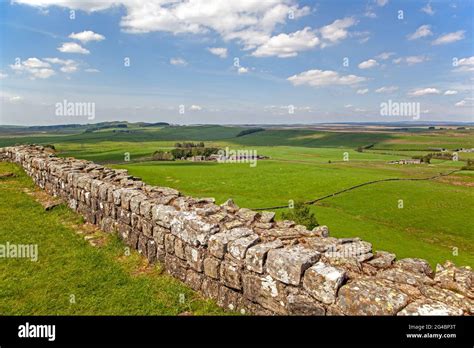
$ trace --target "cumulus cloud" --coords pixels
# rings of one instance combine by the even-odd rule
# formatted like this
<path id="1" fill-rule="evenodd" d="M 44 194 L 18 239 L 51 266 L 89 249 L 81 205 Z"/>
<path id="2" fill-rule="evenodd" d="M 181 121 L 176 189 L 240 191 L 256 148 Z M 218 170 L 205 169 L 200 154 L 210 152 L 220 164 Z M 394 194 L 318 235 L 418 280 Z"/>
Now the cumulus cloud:
<path id="1" fill-rule="evenodd" d="M 440 94 L 440 92 L 439 90 L 435 88 L 429 87 L 430 88 L 415 89 L 409 92 L 409 95 L 415 97 L 423 96 L 433 94 Z"/>
<path id="2" fill-rule="evenodd" d="M 474 70 L 474 56 L 469 57 L 463 58 L 458 60 L 456 65 L 456 69 L 453 70 L 456 72 L 473 72 Z"/>
<path id="3" fill-rule="evenodd" d="M 376 0 L 377 5 L 381 7 L 385 6 L 388 2 L 388 0 Z"/>
<path id="4" fill-rule="evenodd" d="M 80 45 L 74 42 L 66 42 L 68 43 L 64 43 L 59 47 L 57 48 L 59 52 L 67 53 L 90 54 L 90 51 L 84 48 Z"/>
<path id="5" fill-rule="evenodd" d="M 359 64 L 358 67 L 361 69 L 369 69 L 375 67 L 379 65 L 377 61 L 373 59 L 369 59 L 369 60 L 364 61 Z"/>
<path id="6" fill-rule="evenodd" d="M 91 41 L 101 41 L 105 39 L 106 38 L 102 35 L 89 30 L 88 31 L 84 31 L 77 33 L 70 33 L 69 38 L 78 40 L 82 42 L 84 44 L 86 44 Z"/>
<path id="7" fill-rule="evenodd" d="M 422 63 L 429 60 L 429 58 L 425 56 L 421 55 L 419 56 L 415 56 L 399 57 L 395 59 L 392 60 L 393 63 L 398 64 L 405 63 L 409 65 L 412 65 Z"/>
<path id="8" fill-rule="evenodd" d="M 369 91 L 370 90 L 366 88 L 364 89 L 358 89 L 356 92 L 357 94 L 362 95 L 367 94 Z"/>
<path id="9" fill-rule="evenodd" d="M 455 104 L 456 107 L 474 107 L 474 98 L 470 98 L 468 97 L 456 103 Z"/>
<path id="10" fill-rule="evenodd" d="M 399 88 L 396 86 L 384 86 L 375 90 L 376 93 L 391 93 L 397 91 Z"/>
<path id="11" fill-rule="evenodd" d="M 386 60 L 388 59 L 396 53 L 390 52 L 382 52 L 382 53 L 376 56 L 376 58 L 382 60 Z"/>
<path id="12" fill-rule="evenodd" d="M 439 37 L 431 43 L 433 44 L 431 45 L 442 45 L 451 43 L 462 40 L 465 36 L 464 37 L 465 32 L 464 30 L 460 30 L 455 32 L 446 34 Z"/>
<path id="13" fill-rule="evenodd" d="M 170 64 L 177 66 L 184 66 L 188 65 L 187 61 L 181 58 L 171 58 L 170 60 Z"/>
<path id="14" fill-rule="evenodd" d="M 346 17 L 346 18 L 335 20 L 334 22 L 319 29 L 321 36 L 324 41 L 322 47 L 332 44 L 336 43 L 348 37 L 349 33 L 347 29 L 358 23 L 353 17 Z"/>
<path id="15" fill-rule="evenodd" d="M 365 79 L 367 78 L 354 75 L 341 75 L 335 71 L 326 71 L 316 69 L 310 70 L 292 76 L 286 79 L 296 86 L 301 85 L 307 85 L 315 87 L 333 85 L 353 85 L 367 80 Z"/>
<path id="16" fill-rule="evenodd" d="M 52 64 L 56 64 L 61 66 L 60 70 L 65 73 L 72 73 L 77 71 L 78 69 L 78 64 L 75 60 L 69 59 L 65 60 L 57 58 L 44 58 L 44 61 L 46 61 Z"/>
<path id="17" fill-rule="evenodd" d="M 219 47 L 211 47 L 213 48 L 208 48 L 208 51 L 213 54 L 221 58 L 225 58 L 228 56 L 228 52 L 227 48 Z"/>
<path id="18" fill-rule="evenodd" d="M 458 91 L 454 90 L 446 90 L 444 93 L 444 95 L 454 95 L 458 94 Z"/>
<path id="19" fill-rule="evenodd" d="M 425 6 L 420 9 L 423 12 L 431 16 L 434 15 L 435 11 L 432 9 L 431 4 L 432 3 L 427 3 Z"/>
<path id="20" fill-rule="evenodd" d="M 319 39 L 309 26 L 303 29 L 289 34 L 283 33 L 272 37 L 265 43 L 255 50 L 252 55 L 258 57 L 276 56 L 281 58 L 285 58 L 297 56 L 298 52 L 312 49 L 320 43 Z"/>
<path id="21" fill-rule="evenodd" d="M 433 35 L 432 31 L 431 30 L 431 26 L 429 25 L 422 25 L 413 33 L 407 36 L 408 41 L 409 40 L 413 40 L 429 36 Z"/>
<path id="22" fill-rule="evenodd" d="M 24 61 L 21 61 L 17 64 L 10 65 L 11 69 L 18 73 L 25 73 L 29 75 L 32 80 L 38 78 L 42 79 L 46 79 L 54 75 L 55 75 L 55 71 L 52 69 L 50 64 L 35 57 L 31 57 Z"/>

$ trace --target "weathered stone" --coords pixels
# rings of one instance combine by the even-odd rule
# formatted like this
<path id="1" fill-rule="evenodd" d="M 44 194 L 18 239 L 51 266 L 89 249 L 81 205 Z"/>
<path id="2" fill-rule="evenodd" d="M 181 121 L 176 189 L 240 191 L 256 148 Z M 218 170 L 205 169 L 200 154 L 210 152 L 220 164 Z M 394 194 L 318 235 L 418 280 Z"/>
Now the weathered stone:
<path id="1" fill-rule="evenodd" d="M 169 234 L 169 230 L 168 230 L 161 226 L 158 225 L 153 227 L 153 237 L 157 243 L 157 244 L 164 245 L 165 237 L 166 234 Z"/>
<path id="2" fill-rule="evenodd" d="M 246 298 L 261 305 L 263 307 L 277 314 L 288 314 L 287 303 L 287 295 L 284 284 L 273 278 L 269 275 L 264 276 L 260 276 L 244 273 L 243 278 L 243 293 Z"/>
<path id="3" fill-rule="evenodd" d="M 436 301 L 442 302 L 448 305 L 455 307 L 462 308 L 465 312 L 473 314 L 474 312 L 474 301 L 456 292 L 445 289 L 428 286 L 421 286 L 420 289 L 421 293 L 426 297 Z"/>
<path id="4" fill-rule="evenodd" d="M 408 296 L 402 292 L 390 286 L 390 283 L 386 281 L 369 279 L 358 279 L 341 287 L 338 293 L 338 297 L 336 303 L 343 313 L 347 315 L 394 315 L 407 305 L 408 301 Z"/>
<path id="5" fill-rule="evenodd" d="M 203 220 L 203 218 L 199 216 L 194 212 L 180 212 L 176 213 L 170 224 L 171 229 L 171 233 L 175 235 L 179 238 L 188 243 L 195 246 L 203 245 L 207 245 L 209 238 L 219 230 L 219 225 L 209 223 Z"/>
<path id="6" fill-rule="evenodd" d="M 379 269 L 383 269 L 387 268 L 391 266 L 397 255 L 383 251 L 377 251 L 375 258 L 367 262 L 369 264 L 374 267 Z"/>
<path id="7" fill-rule="evenodd" d="M 249 248 L 254 245 L 259 241 L 259 236 L 256 234 L 251 234 L 251 235 L 244 237 L 240 238 L 230 242 L 228 245 L 228 250 L 230 255 L 235 258 L 239 260 L 240 260 L 244 259 L 248 249 Z"/>
<path id="8" fill-rule="evenodd" d="M 201 289 L 203 278 L 202 274 L 198 273 L 194 270 L 188 269 L 186 273 L 186 276 L 185 283 L 189 285 L 193 290 L 198 291 Z"/>
<path id="9" fill-rule="evenodd" d="M 321 316 L 325 314 L 325 309 L 323 305 L 307 294 L 302 291 L 299 291 L 295 293 L 290 293 L 287 298 L 288 303 L 287 307 L 289 315 Z"/>
<path id="10" fill-rule="evenodd" d="M 358 240 L 354 241 L 351 240 L 347 242 L 343 242 L 342 244 L 336 245 L 334 249 L 325 252 L 325 257 L 332 258 L 356 258 L 360 262 L 364 261 L 371 258 L 373 256 L 371 252 L 372 248 L 371 244 L 367 242 Z"/>
<path id="11" fill-rule="evenodd" d="M 217 279 L 219 278 L 219 272 L 220 260 L 211 256 L 205 259 L 204 260 L 204 265 L 203 263 L 204 269 L 204 273 L 208 276 L 212 278 Z"/>
<path id="12" fill-rule="evenodd" d="M 174 244 L 174 254 L 178 257 L 183 260 L 186 260 L 185 248 L 186 244 L 181 240 L 182 239 L 176 238 Z"/>
<path id="13" fill-rule="evenodd" d="M 220 267 L 220 278 L 222 283 L 228 287 L 239 290 L 242 289 L 241 274 L 241 268 L 236 264 L 230 261 L 222 261 Z"/>
<path id="14" fill-rule="evenodd" d="M 202 284 L 201 289 L 204 296 L 212 299 L 217 300 L 219 296 L 219 291 L 220 283 L 216 281 L 208 278 L 204 278 Z"/>
<path id="15" fill-rule="evenodd" d="M 232 199 L 228 199 L 226 202 L 221 205 L 227 212 L 234 213 L 239 210 L 239 208 L 234 202 Z"/>
<path id="16" fill-rule="evenodd" d="M 404 258 L 406 259 L 401 259 L 397 261 L 394 263 L 394 267 L 400 268 L 414 273 L 420 273 L 432 278 L 434 274 L 434 273 L 430 265 L 426 260 L 413 258 Z"/>
<path id="17" fill-rule="evenodd" d="M 167 254 L 164 259 L 165 261 L 165 266 L 169 273 L 175 277 L 182 281 L 185 281 L 187 271 L 186 262 L 174 256 Z"/>
<path id="18" fill-rule="evenodd" d="M 237 211 L 236 215 L 243 219 L 244 220 L 250 222 L 251 222 L 256 219 L 255 218 L 260 216 L 260 214 L 256 212 L 246 208 L 241 208 Z"/>
<path id="19" fill-rule="evenodd" d="M 298 285 L 300 282 L 303 272 L 318 260 L 321 254 L 316 251 L 302 247 L 302 246 L 297 245 L 286 248 L 278 249 L 273 249 L 268 252 L 267 261 L 266 263 L 267 271 L 271 276 L 287 284 Z"/>
<path id="20" fill-rule="evenodd" d="M 157 247 L 155 241 L 152 239 L 148 239 L 147 244 L 147 256 L 148 260 L 150 263 L 154 263 L 156 261 L 157 253 Z"/>
<path id="21" fill-rule="evenodd" d="M 165 249 L 166 252 L 172 254 L 174 253 L 175 245 L 175 241 L 176 237 L 170 234 L 166 234 L 164 243 Z"/>
<path id="22" fill-rule="evenodd" d="M 262 273 L 267 256 L 269 250 L 283 247 L 283 243 L 279 240 L 274 241 L 255 245 L 248 249 L 246 254 L 245 263 L 247 269 L 258 273 Z"/>
<path id="23" fill-rule="evenodd" d="M 392 269 L 387 269 L 377 273 L 376 277 L 389 280 L 398 283 L 403 283 L 415 286 L 415 285 L 428 284 L 434 284 L 434 281 L 423 273 L 414 273 L 407 270 L 400 269 L 396 268 L 390 268 Z"/>
<path id="24" fill-rule="evenodd" d="M 239 293 L 224 286 L 220 286 L 219 289 L 219 293 L 217 303 L 222 307 L 229 309 L 229 310 L 234 311 L 239 307 L 241 302 L 241 298 L 239 295 Z"/>
<path id="25" fill-rule="evenodd" d="M 336 299 L 338 290 L 346 279 L 346 275 L 345 271 L 326 264 L 322 262 L 318 262 L 306 270 L 303 280 L 303 286 L 307 291 L 311 295 L 316 299 L 326 304 L 334 303 Z"/>
<path id="26" fill-rule="evenodd" d="M 208 249 L 211 254 L 216 257 L 222 259 L 227 251 L 227 247 L 228 243 L 237 239 L 251 235 L 253 232 L 252 230 L 245 228 L 237 228 L 230 231 L 220 232 L 213 235 L 209 238 L 208 245 Z"/>
<path id="27" fill-rule="evenodd" d="M 171 227 L 171 222 L 173 219 L 176 213 L 176 209 L 170 206 L 161 205 L 157 204 L 159 205 L 154 205 L 152 208 L 152 215 L 154 222 L 164 227 L 169 228 Z"/>
<path id="28" fill-rule="evenodd" d="M 262 211 L 259 220 L 262 223 L 269 223 L 274 221 L 275 214 L 274 212 Z"/>
<path id="29" fill-rule="evenodd" d="M 402 316 L 418 316 L 422 315 L 439 316 L 459 316 L 463 314 L 463 311 L 459 308 L 448 305 L 438 301 L 434 301 L 430 299 L 420 299 L 411 303 L 398 313 L 397 315 Z"/>
<path id="30" fill-rule="evenodd" d="M 199 272 L 203 272 L 203 263 L 204 257 L 203 250 L 201 249 L 196 248 L 188 246 L 186 246 L 185 249 L 185 253 L 187 262 L 190 267 Z"/>

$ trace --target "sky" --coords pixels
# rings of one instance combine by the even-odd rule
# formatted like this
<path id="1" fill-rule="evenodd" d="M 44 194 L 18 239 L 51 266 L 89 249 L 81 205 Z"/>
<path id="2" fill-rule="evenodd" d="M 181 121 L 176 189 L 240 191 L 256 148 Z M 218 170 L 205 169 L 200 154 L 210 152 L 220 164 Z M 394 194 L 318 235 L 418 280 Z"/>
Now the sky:
<path id="1" fill-rule="evenodd" d="M 474 121 L 474 81 L 473 0 L 329 0 L 316 1 L 280 0 L 111 0 L 0 0 L 0 125 L 44 125 L 74 123 L 91 123 L 118 120 L 191 124 L 278 124 L 348 122 L 441 121 Z"/>

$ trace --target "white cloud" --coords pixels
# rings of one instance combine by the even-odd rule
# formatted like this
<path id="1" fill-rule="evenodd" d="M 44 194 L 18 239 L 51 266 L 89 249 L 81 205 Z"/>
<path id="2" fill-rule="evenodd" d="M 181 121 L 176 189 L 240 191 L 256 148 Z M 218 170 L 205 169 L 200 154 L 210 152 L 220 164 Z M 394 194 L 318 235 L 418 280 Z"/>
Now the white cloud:
<path id="1" fill-rule="evenodd" d="M 456 72 L 473 72 L 474 70 L 474 56 L 470 56 L 472 57 L 463 58 L 458 60 L 457 62 L 456 69 L 453 70 Z"/>
<path id="2" fill-rule="evenodd" d="M 438 89 L 429 87 L 431 88 L 416 89 L 409 92 L 409 95 L 412 96 L 416 97 L 428 95 L 433 94 L 440 94 L 440 92 Z"/>
<path id="3" fill-rule="evenodd" d="M 18 95 L 3 91 L 0 91 L 0 101 L 5 102 L 11 103 L 15 103 L 20 101 L 23 100 L 23 97 Z"/>
<path id="4" fill-rule="evenodd" d="M 364 13 L 365 18 L 366 17 L 371 18 L 377 18 L 377 17 L 376 13 L 372 12 L 374 11 L 368 10 Z"/>
<path id="5" fill-rule="evenodd" d="M 432 31 L 431 30 L 431 26 L 429 25 L 422 25 L 413 33 L 407 36 L 408 41 L 409 40 L 413 40 L 429 36 L 433 35 Z"/>
<path id="6" fill-rule="evenodd" d="M 354 25 L 358 22 L 352 17 L 346 17 L 346 18 L 335 20 L 334 22 L 319 29 L 322 39 L 326 41 L 322 46 L 324 47 L 332 43 L 336 43 L 341 40 L 345 39 L 349 34 L 347 29 Z"/>
<path id="7" fill-rule="evenodd" d="M 54 64 L 61 65 L 60 70 L 65 73 L 72 73 L 77 71 L 78 69 L 78 64 L 75 60 L 69 59 L 65 60 L 57 58 L 44 58 L 44 60 L 52 64 Z"/>
<path id="8" fill-rule="evenodd" d="M 105 39 L 103 35 L 96 33 L 92 31 L 81 31 L 83 32 L 75 33 L 70 33 L 69 38 L 75 39 L 80 41 L 84 44 L 86 44 L 91 41 L 101 41 Z"/>
<path id="9" fill-rule="evenodd" d="M 29 74 L 31 79 L 39 78 L 42 79 L 46 79 L 54 75 L 55 75 L 55 71 L 51 67 L 49 63 L 33 57 L 24 61 L 20 61 L 18 64 L 14 64 L 10 65 L 11 69 L 18 73 L 24 73 Z"/>
<path id="10" fill-rule="evenodd" d="M 238 74 L 245 74 L 249 72 L 249 68 L 243 67 L 239 67 L 237 70 Z"/>
<path id="11" fill-rule="evenodd" d="M 367 94 L 369 91 L 369 89 L 365 88 L 367 89 L 358 89 L 356 92 L 357 94 L 362 95 Z"/>
<path id="12" fill-rule="evenodd" d="M 86 72 L 91 73 L 96 73 L 100 72 L 100 70 L 93 68 L 88 68 L 83 70 Z"/>
<path id="13" fill-rule="evenodd" d="M 399 88 L 396 86 L 384 86 L 375 90 L 376 93 L 391 93 L 397 91 Z"/>
<path id="14" fill-rule="evenodd" d="M 377 5 L 382 7 L 385 6 L 388 2 L 388 0 L 376 0 Z"/>
<path id="15" fill-rule="evenodd" d="M 435 11 L 432 9 L 430 1 L 428 4 L 420 9 L 421 11 L 431 16 L 434 15 Z"/>
<path id="16" fill-rule="evenodd" d="M 199 105 L 191 105 L 189 109 L 191 111 L 201 111 L 202 109 L 203 108 Z"/>
<path id="17" fill-rule="evenodd" d="M 455 106 L 460 107 L 474 107 L 474 98 L 466 98 L 456 103 L 455 102 Z"/>
<path id="18" fill-rule="evenodd" d="M 375 57 L 381 60 L 386 60 L 388 59 L 396 53 L 390 52 L 384 52 Z"/>
<path id="19" fill-rule="evenodd" d="M 4 78 L 8 77 L 8 74 L 4 73 L 0 71 L 0 79 L 4 79 Z"/>
<path id="20" fill-rule="evenodd" d="M 335 85 L 353 85 L 361 82 L 366 81 L 366 78 L 354 75 L 339 75 L 339 73 L 334 71 L 326 71 L 314 69 L 315 70 L 309 70 L 292 76 L 286 79 L 296 86 L 301 85 L 307 85 L 316 87 L 320 86 Z"/>
<path id="21" fill-rule="evenodd" d="M 63 43 L 62 46 L 58 47 L 58 51 L 65 53 L 73 53 L 84 54 L 88 54 L 91 52 L 80 45 L 74 42 L 66 42 L 68 43 Z"/>
<path id="22" fill-rule="evenodd" d="M 458 31 L 446 34 L 439 37 L 431 43 L 433 44 L 431 45 L 440 45 L 447 44 L 458 41 L 464 39 L 465 30 L 461 30 L 459 31 Z"/>
<path id="23" fill-rule="evenodd" d="M 444 95 L 454 95 L 458 94 L 458 91 L 454 90 L 446 90 L 444 93 Z"/>
<path id="24" fill-rule="evenodd" d="M 170 64 L 177 66 L 184 66 L 188 65 L 187 61 L 181 58 L 171 58 L 170 60 Z"/>
<path id="25" fill-rule="evenodd" d="M 208 51 L 213 54 L 221 58 L 225 58 L 228 56 L 228 52 L 227 48 L 219 47 L 215 47 L 211 48 L 208 48 Z"/>
<path id="26" fill-rule="evenodd" d="M 369 60 L 361 62 L 358 66 L 361 69 L 369 69 L 375 67 L 379 65 L 377 61 L 373 59 L 369 59 Z"/>
<path id="27" fill-rule="evenodd" d="M 295 20 L 309 14 L 311 10 L 308 6 L 300 7 L 296 0 L 239 1 L 203 0 L 178 1 L 174 0 L 145 0 L 141 1 L 131 0 L 115 0 L 111 1 L 93 0 L 82 1 L 78 0 L 14 0 L 12 1 L 37 7 L 59 6 L 91 12 L 104 10 L 116 6 L 123 6 L 126 14 L 121 18 L 120 25 L 124 31 L 130 33 L 167 32 L 175 34 L 184 33 L 195 34 L 213 31 L 217 33 L 225 40 L 238 40 L 247 49 L 253 49 L 267 41 L 277 26 L 286 23 L 290 12 Z"/>
<path id="28" fill-rule="evenodd" d="M 253 56 L 260 57 L 276 56 L 281 58 L 285 58 L 297 56 L 298 52 L 312 49 L 320 43 L 319 39 L 309 26 L 303 29 L 289 34 L 283 33 L 272 37 L 265 43 L 256 49 L 252 54 Z"/>
<path id="29" fill-rule="evenodd" d="M 392 60 L 393 63 L 398 64 L 405 63 L 409 65 L 412 65 L 421 63 L 429 60 L 429 58 L 425 56 L 409 56 L 407 57 L 399 57 L 395 59 Z"/>

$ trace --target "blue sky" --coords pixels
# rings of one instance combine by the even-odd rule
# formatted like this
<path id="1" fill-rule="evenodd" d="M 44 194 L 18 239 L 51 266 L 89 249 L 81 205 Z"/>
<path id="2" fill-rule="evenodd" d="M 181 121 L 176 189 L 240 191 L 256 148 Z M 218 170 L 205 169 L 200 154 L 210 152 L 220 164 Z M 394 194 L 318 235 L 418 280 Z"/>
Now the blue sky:
<path id="1" fill-rule="evenodd" d="M 423 1 L 419 0 L 338 0 L 308 1 L 286 0 L 243 0 L 235 3 L 223 0 L 154 1 L 40 0 L 0 1 L 0 73 L 1 95 L 0 124 L 19 124 L 32 125 L 91 122 L 85 115 L 57 116 L 55 104 L 62 101 L 94 103 L 96 110 L 93 122 L 120 120 L 156 122 L 161 121 L 182 124 L 211 123 L 231 124 L 252 123 L 305 123 L 359 121 L 411 121 L 411 116 L 381 115 L 381 102 L 420 103 L 420 121 L 473 121 L 474 50 L 473 45 L 473 2 L 466 0 Z"/>

